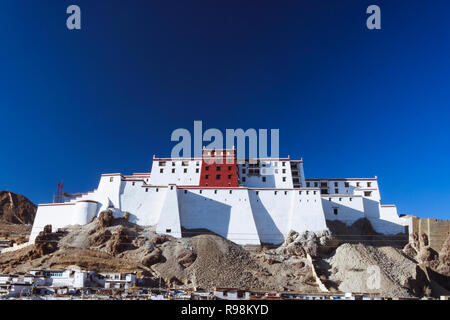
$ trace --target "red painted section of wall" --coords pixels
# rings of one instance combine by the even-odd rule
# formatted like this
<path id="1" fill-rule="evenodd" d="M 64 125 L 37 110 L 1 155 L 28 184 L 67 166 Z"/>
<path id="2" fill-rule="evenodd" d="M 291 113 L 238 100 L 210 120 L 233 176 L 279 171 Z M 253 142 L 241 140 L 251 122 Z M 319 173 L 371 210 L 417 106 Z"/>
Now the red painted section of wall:
<path id="1" fill-rule="evenodd" d="M 238 179 L 236 157 L 235 150 L 203 150 L 201 173 L 200 174 L 200 187 L 238 187 Z"/>

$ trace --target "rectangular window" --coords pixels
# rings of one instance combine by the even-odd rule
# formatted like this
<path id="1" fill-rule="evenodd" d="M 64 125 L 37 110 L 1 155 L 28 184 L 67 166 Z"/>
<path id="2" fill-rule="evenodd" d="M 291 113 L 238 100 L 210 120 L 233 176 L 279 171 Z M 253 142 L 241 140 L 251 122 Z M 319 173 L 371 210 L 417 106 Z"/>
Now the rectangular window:
<path id="1" fill-rule="evenodd" d="M 175 166 L 176 164 L 176 162 L 172 162 L 172 166 Z"/>
<path id="2" fill-rule="evenodd" d="M 335 216 L 336 215 L 338 214 L 338 208 L 333 208 L 333 212 Z"/>
<path id="3" fill-rule="evenodd" d="M 164 161 L 160 161 L 159 164 L 159 166 L 165 166 L 166 164 L 166 162 Z"/>
<path id="4" fill-rule="evenodd" d="M 356 186 L 359 187 L 360 187 L 360 182 L 356 182 Z"/>
<path id="5" fill-rule="evenodd" d="M 221 166 L 217 166 L 216 169 L 216 171 L 221 171 Z"/>
<path id="6" fill-rule="evenodd" d="M 336 194 L 340 192 L 339 191 L 338 189 L 335 189 L 335 192 Z"/>
<path id="7" fill-rule="evenodd" d="M 175 173 L 175 169 L 172 169 L 172 173 Z"/>
<path id="8" fill-rule="evenodd" d="M 111 177 L 110 178 L 110 182 L 113 182 L 113 179 L 115 178 Z"/>
<path id="9" fill-rule="evenodd" d="M 228 166 L 228 170 L 231 171 L 232 169 L 232 167 L 230 166 Z"/>
<path id="10" fill-rule="evenodd" d="M 221 179 L 221 175 L 219 174 L 217 175 L 216 176 L 216 180 L 220 180 Z"/>
<path id="11" fill-rule="evenodd" d="M 160 169 L 160 173 L 163 173 L 164 171 L 164 169 Z"/>
<path id="12" fill-rule="evenodd" d="M 338 182 L 334 182 L 334 186 L 337 187 L 338 187 Z"/>
<path id="13" fill-rule="evenodd" d="M 364 196 L 369 197 L 371 197 L 372 192 L 370 191 L 365 191 L 364 194 Z"/>
<path id="14" fill-rule="evenodd" d="M 282 173 L 285 174 L 286 173 L 286 169 L 282 169 Z"/>
<path id="15" fill-rule="evenodd" d="M 209 166 L 206 166 L 205 169 L 207 172 L 209 170 Z"/>
<path id="16" fill-rule="evenodd" d="M 262 182 L 266 182 L 266 177 L 262 177 Z"/>
<path id="17" fill-rule="evenodd" d="M 187 173 L 187 169 L 185 167 L 184 172 L 185 173 Z"/>
<path id="18" fill-rule="evenodd" d="M 209 175 L 205 175 L 205 179 L 209 179 Z"/>
<path id="19" fill-rule="evenodd" d="M 318 182 L 314 182 L 314 187 L 317 188 L 318 186 Z"/>
<path id="20" fill-rule="evenodd" d="M 232 175 L 228 175 L 228 179 L 231 179 Z"/>
<path id="21" fill-rule="evenodd" d="M 308 187 L 310 187 L 310 182 L 306 182 L 306 187 L 310 188 Z"/>
<path id="22" fill-rule="evenodd" d="M 283 177 L 282 180 L 284 182 L 286 182 L 286 177 Z"/>
<path id="23" fill-rule="evenodd" d="M 196 173 L 199 173 L 199 169 L 197 167 L 196 169 Z"/>
<path id="24" fill-rule="evenodd" d="M 242 180 L 242 182 L 246 182 L 246 177 L 243 177 Z"/>
<path id="25" fill-rule="evenodd" d="M 371 187 L 371 182 L 367 182 L 367 187 Z"/>
<path id="26" fill-rule="evenodd" d="M 348 188 L 349 186 L 349 182 L 345 182 L 345 187 Z"/>

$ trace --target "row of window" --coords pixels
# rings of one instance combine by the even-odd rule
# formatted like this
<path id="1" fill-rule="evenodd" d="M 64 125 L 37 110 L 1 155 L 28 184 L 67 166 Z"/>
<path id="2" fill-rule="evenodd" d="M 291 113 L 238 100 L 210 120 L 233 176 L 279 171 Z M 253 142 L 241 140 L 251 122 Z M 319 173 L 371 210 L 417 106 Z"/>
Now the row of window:
<path id="1" fill-rule="evenodd" d="M 160 167 L 165 166 L 166 166 L 167 162 L 165 161 L 159 161 L 159 165 Z M 184 166 L 189 166 L 189 161 L 181 161 L 181 165 Z M 171 162 L 172 166 L 176 166 L 176 162 L 174 161 Z M 199 166 L 200 165 L 200 161 L 196 161 L 196 166 Z"/>
<path id="2" fill-rule="evenodd" d="M 221 171 L 222 167 L 220 166 L 216 166 L 215 169 L 216 167 L 216 171 Z M 205 171 L 209 171 L 210 167 L 209 166 L 205 166 Z M 229 172 L 230 171 L 232 170 L 232 166 L 228 166 L 227 168 Z"/>
<path id="3" fill-rule="evenodd" d="M 271 162 L 262 162 L 258 161 L 257 163 L 249 163 L 247 162 L 241 165 L 246 166 L 248 166 L 250 168 L 257 168 L 262 166 L 263 167 L 270 166 Z M 273 166 L 276 167 L 278 167 L 278 162 L 273 162 Z M 285 167 L 286 166 L 286 162 L 281 162 L 281 166 Z"/>
<path id="4" fill-rule="evenodd" d="M 188 169 L 186 168 L 184 168 L 183 171 L 183 173 L 188 173 Z M 174 168 L 172 168 L 171 171 L 172 173 L 176 173 L 176 169 Z M 164 173 L 164 169 L 162 167 L 160 170 L 160 173 Z M 195 171 L 195 173 L 199 173 L 199 168 L 196 168 Z"/>
<path id="5" fill-rule="evenodd" d="M 321 182 L 320 185 L 320 187 L 328 187 L 328 182 Z M 350 183 L 348 182 L 344 182 L 344 187 L 348 188 L 350 187 Z M 319 182 L 314 182 L 313 184 L 315 188 L 319 187 Z M 372 182 L 368 182 L 367 181 L 366 186 L 370 188 L 372 186 Z M 362 186 L 361 182 L 356 182 L 356 187 L 362 187 Z M 309 187 L 311 187 L 311 182 L 306 182 L 306 186 Z M 338 187 L 338 182 L 334 182 L 334 187 Z"/>
<path id="6" fill-rule="evenodd" d="M 221 175 L 219 174 L 216 175 L 216 180 L 220 180 L 221 179 Z M 228 177 L 226 178 L 231 179 L 232 177 L 232 175 L 230 174 L 226 176 Z M 209 179 L 209 175 L 207 173 L 205 176 L 205 179 Z"/>
<path id="7" fill-rule="evenodd" d="M 248 172 L 250 174 L 259 174 L 259 169 L 249 169 Z M 245 168 L 241 170 L 242 174 L 246 174 L 247 172 L 247 170 Z M 261 169 L 261 174 L 266 174 L 266 169 Z M 274 173 L 277 174 L 279 173 L 279 169 L 274 169 Z M 282 169 L 281 172 L 284 174 L 286 174 L 286 169 Z"/>
<path id="8" fill-rule="evenodd" d="M 301 195 L 305 192 L 306 195 L 309 195 L 311 191 L 314 195 L 318 194 L 317 193 L 317 191 L 313 191 L 305 190 L 307 191 L 299 191 L 299 195 Z M 277 189 L 276 191 L 275 189 L 274 194 L 277 195 L 278 193 Z M 284 194 L 287 195 L 288 193 L 288 191 L 284 191 Z M 156 188 L 155 191 L 158 192 L 159 192 L 159 188 Z M 217 194 L 217 191 L 219 190 L 214 190 L 214 194 Z M 256 191 L 256 195 L 259 195 L 259 192 L 261 191 Z M 200 188 L 199 193 L 202 194 L 203 189 L 202 191 Z M 232 194 L 232 190 L 229 190 L 229 193 Z M 145 191 L 148 192 L 148 189 L 150 188 L 146 188 Z M 185 195 L 187 192 L 187 190 L 184 190 Z M 172 189 L 173 189 L 173 186 L 169 187 Z M 330 200 L 331 202 L 331 197 Z"/>
<path id="9" fill-rule="evenodd" d="M 266 177 L 261 177 L 262 182 L 266 182 L 267 181 Z M 242 182 L 246 182 L 246 177 L 242 177 L 241 180 L 242 178 Z M 286 182 L 286 177 L 282 177 L 282 181 L 285 182 Z"/>

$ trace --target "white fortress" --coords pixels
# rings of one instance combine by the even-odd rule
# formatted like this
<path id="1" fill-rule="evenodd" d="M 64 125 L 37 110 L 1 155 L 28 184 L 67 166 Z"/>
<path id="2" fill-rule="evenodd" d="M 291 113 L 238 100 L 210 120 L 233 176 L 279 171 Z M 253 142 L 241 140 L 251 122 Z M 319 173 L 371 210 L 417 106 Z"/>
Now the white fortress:
<path id="1" fill-rule="evenodd" d="M 288 158 L 273 158 L 236 160 L 236 150 L 204 150 L 201 158 L 154 158 L 151 173 L 136 173 L 131 175 L 113 174 L 102 174 L 97 189 L 62 203 L 39 204 L 30 239 L 32 243 L 40 231 L 48 224 L 52 225 L 53 230 L 70 225 L 87 224 L 103 210 L 112 210 L 116 218 L 123 217 L 125 213 L 129 213 L 129 221 L 144 226 L 156 226 L 156 232 L 179 237 L 193 229 L 207 229 L 239 244 L 281 243 L 290 231 L 321 231 L 327 229 L 326 220 L 339 220 L 349 225 L 361 218 L 367 218 L 377 232 L 387 234 L 404 233 L 406 222 L 398 216 L 396 205 L 381 205 L 377 178 L 315 179 L 305 179 L 302 160 L 292 160 Z"/>

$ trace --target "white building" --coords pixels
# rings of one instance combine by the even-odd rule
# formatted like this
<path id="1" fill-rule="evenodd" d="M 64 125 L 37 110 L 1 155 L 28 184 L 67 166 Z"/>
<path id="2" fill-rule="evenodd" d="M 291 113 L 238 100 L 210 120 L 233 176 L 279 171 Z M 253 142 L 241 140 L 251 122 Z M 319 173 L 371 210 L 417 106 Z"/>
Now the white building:
<path id="1" fill-rule="evenodd" d="M 89 271 L 84 271 L 76 267 L 72 267 L 65 270 L 34 270 L 30 271 L 30 275 L 34 276 L 34 284 L 37 286 L 46 286 L 55 288 L 62 287 L 67 287 L 77 289 L 87 287 Z"/>
<path id="2" fill-rule="evenodd" d="M 136 274 L 132 273 L 98 273 L 95 278 L 95 282 L 106 289 L 128 289 L 136 285 Z"/>
<path id="3" fill-rule="evenodd" d="M 399 217 L 395 205 L 382 205 L 379 191 L 377 178 L 313 179 L 305 178 L 302 160 L 293 160 L 289 158 L 236 159 L 235 150 L 204 150 L 202 158 L 154 158 L 151 173 L 136 173 L 131 175 L 113 174 L 102 174 L 97 189 L 63 203 L 39 204 L 30 239 L 31 243 L 46 224 L 51 224 L 54 230 L 68 225 L 87 224 L 103 210 L 112 209 L 116 217 L 122 217 L 125 212 L 129 213 L 131 222 L 144 226 L 157 225 L 157 232 L 182 237 L 182 228 L 189 229 L 206 228 L 238 244 L 281 243 L 292 229 L 298 232 L 327 230 L 326 220 L 339 220 L 349 225 L 361 218 L 368 218 L 377 232 L 388 234 L 405 233 L 405 222 Z"/>

